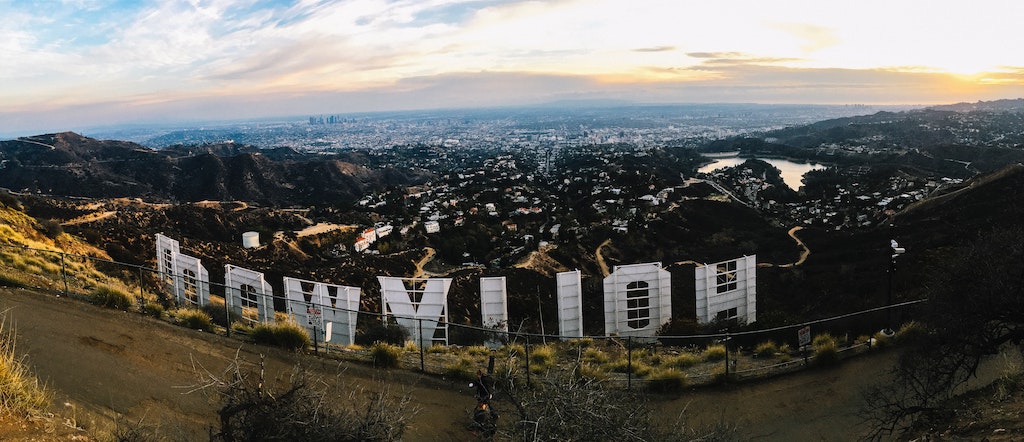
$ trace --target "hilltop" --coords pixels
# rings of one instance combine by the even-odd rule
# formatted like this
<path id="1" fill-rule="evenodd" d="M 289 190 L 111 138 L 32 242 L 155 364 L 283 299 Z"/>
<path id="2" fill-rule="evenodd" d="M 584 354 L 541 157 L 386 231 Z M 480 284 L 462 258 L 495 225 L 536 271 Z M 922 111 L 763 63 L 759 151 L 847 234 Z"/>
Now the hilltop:
<path id="1" fill-rule="evenodd" d="M 20 192 L 65 196 L 100 198 L 134 197 L 163 201 L 239 200 L 275 206 L 319 204 L 350 204 L 366 193 L 391 185 L 409 185 L 422 182 L 425 175 L 417 170 L 399 170 L 388 167 L 374 167 L 360 154 L 314 155 L 301 154 L 287 148 L 264 150 L 228 143 L 197 146 L 172 146 L 158 151 L 128 142 L 88 138 L 69 132 L 0 141 L 0 186 Z"/>

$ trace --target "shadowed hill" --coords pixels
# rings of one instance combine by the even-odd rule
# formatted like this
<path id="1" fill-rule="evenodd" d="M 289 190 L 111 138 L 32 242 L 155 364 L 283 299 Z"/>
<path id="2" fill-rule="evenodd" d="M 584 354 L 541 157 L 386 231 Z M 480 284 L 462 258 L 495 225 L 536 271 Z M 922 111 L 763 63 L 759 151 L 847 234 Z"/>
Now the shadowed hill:
<path id="1" fill-rule="evenodd" d="M 370 169 L 358 162 L 366 160 L 358 155 L 336 156 L 308 155 L 286 148 L 263 150 L 231 143 L 188 147 L 178 146 L 162 150 L 154 150 L 129 142 L 91 139 L 74 133 L 67 132 L 0 141 L 0 186 L 21 192 L 101 198 L 112 197 L 141 197 L 168 201 L 243 200 L 275 206 L 302 204 L 350 204 L 365 193 L 391 185 L 407 185 L 422 182 L 422 173 L 396 170 L 386 167 Z"/>

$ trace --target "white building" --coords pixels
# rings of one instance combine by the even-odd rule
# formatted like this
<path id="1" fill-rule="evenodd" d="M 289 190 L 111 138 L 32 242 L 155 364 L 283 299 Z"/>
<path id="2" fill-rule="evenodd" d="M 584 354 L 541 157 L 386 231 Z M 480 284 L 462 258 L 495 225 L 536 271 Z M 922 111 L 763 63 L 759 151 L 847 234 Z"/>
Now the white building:
<path id="1" fill-rule="evenodd" d="M 423 224 L 427 234 L 438 233 L 440 230 L 440 225 L 438 221 L 428 221 Z"/>

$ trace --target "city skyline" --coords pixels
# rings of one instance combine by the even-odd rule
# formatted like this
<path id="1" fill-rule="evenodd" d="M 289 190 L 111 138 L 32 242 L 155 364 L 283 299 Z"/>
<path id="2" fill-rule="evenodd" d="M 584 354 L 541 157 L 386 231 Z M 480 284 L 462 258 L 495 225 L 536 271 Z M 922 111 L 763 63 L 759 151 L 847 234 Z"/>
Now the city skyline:
<path id="1" fill-rule="evenodd" d="M 843 8 L 821 1 L 766 2 L 733 0 L 724 2 L 576 0 L 547 1 L 484 0 L 190 1 L 135 2 L 131 1 L 67 0 L 30 2 L 0 1 L 0 134 L 24 135 L 104 125 L 443 108 L 517 106 L 579 100 L 619 100 L 643 103 L 700 103 L 933 104 L 1024 97 L 1024 55 L 1014 49 L 1024 41 L 1013 22 L 1024 13 L 1024 4 L 994 0 L 973 2 L 870 1 Z"/>

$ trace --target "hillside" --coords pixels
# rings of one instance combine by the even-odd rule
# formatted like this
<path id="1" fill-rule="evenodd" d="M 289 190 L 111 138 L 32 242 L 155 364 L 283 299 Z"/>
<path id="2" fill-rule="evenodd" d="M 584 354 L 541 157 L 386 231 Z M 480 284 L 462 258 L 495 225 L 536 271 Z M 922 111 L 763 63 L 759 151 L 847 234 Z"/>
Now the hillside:
<path id="1" fill-rule="evenodd" d="M 365 159 L 358 155 L 332 156 L 304 155 L 288 149 L 263 150 L 230 144 L 193 147 L 177 146 L 162 150 L 154 150 L 129 142 L 91 139 L 74 133 L 67 132 L 0 141 L 0 186 L 19 192 L 97 198 L 136 197 L 165 201 L 240 200 L 275 206 L 323 203 L 350 204 L 368 192 L 391 185 L 409 185 L 421 182 L 424 176 L 417 171 L 366 167 Z"/>

